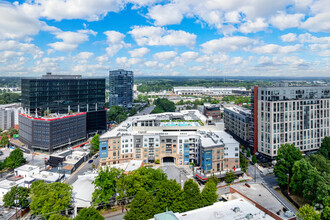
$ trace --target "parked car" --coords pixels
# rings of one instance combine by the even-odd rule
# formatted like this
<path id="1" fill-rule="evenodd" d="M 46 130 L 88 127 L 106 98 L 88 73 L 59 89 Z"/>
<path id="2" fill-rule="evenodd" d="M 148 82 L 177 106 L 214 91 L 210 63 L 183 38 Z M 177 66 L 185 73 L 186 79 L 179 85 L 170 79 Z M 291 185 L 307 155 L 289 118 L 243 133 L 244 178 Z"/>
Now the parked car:
<path id="1" fill-rule="evenodd" d="M 96 155 L 98 154 L 94 155 L 94 159 L 97 159 L 98 155 Z"/>
<path id="2" fill-rule="evenodd" d="M 89 160 L 88 163 L 93 163 L 93 160 Z"/>
<path id="3" fill-rule="evenodd" d="M 3 154 L 2 150 L 1 152 L 0 150 L 0 156 L 4 155 Z"/>

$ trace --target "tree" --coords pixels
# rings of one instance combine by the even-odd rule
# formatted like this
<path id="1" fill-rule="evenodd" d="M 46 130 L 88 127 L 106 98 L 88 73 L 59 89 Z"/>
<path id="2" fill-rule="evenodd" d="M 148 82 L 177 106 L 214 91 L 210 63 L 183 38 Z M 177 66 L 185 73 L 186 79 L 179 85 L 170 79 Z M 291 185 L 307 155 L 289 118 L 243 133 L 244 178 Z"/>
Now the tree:
<path id="1" fill-rule="evenodd" d="M 152 218 L 156 212 L 155 211 L 154 204 L 154 200 L 151 193 L 144 191 L 146 190 L 141 190 L 141 191 L 137 193 L 132 202 L 129 210 L 124 217 L 125 220 L 144 220 Z"/>
<path id="2" fill-rule="evenodd" d="M 16 149 L 12 151 L 8 157 L 4 160 L 5 166 L 9 168 L 14 168 L 18 167 L 26 161 L 23 155 L 23 152 L 18 148 L 16 148 Z"/>
<path id="3" fill-rule="evenodd" d="M 183 191 L 184 195 L 184 199 L 185 211 L 187 211 L 199 208 L 202 206 L 201 201 L 201 196 L 198 184 L 191 179 L 190 179 L 184 183 L 184 189 Z"/>
<path id="4" fill-rule="evenodd" d="M 55 214 L 50 215 L 49 219 L 47 220 L 69 220 L 71 219 L 63 215 L 57 213 Z"/>
<path id="5" fill-rule="evenodd" d="M 14 134 L 18 134 L 18 130 L 14 128 L 10 128 L 8 131 L 8 133 L 12 139 L 13 135 L 14 137 Z"/>
<path id="6" fill-rule="evenodd" d="M 248 162 L 243 154 L 240 153 L 239 155 L 240 159 L 240 167 L 243 172 L 246 172 L 246 170 L 248 167 Z"/>
<path id="7" fill-rule="evenodd" d="M 308 157 L 307 158 L 313 167 L 315 167 L 319 172 L 324 173 L 322 172 L 329 173 L 330 173 L 330 160 L 325 158 L 322 154 L 313 154 Z"/>
<path id="8" fill-rule="evenodd" d="M 299 210 L 297 214 L 298 219 L 305 220 L 320 220 L 321 218 L 321 217 L 320 213 L 314 210 L 310 205 L 306 204 L 307 205 L 302 206 Z"/>
<path id="9" fill-rule="evenodd" d="M 251 156 L 250 150 L 248 148 L 247 153 L 247 157 L 250 158 Z"/>
<path id="10" fill-rule="evenodd" d="M 99 134 L 95 134 L 92 139 L 91 141 L 91 145 L 92 151 L 93 153 L 97 151 L 99 151 L 99 139 L 100 135 Z"/>
<path id="11" fill-rule="evenodd" d="M 85 219 L 92 220 L 104 220 L 104 218 L 95 208 L 91 207 L 87 208 L 83 208 L 82 210 L 80 210 L 77 216 L 74 220 L 87 220 Z"/>
<path id="12" fill-rule="evenodd" d="M 217 201 L 218 200 L 218 196 L 217 192 L 216 183 L 213 181 L 208 181 L 203 189 L 201 194 L 201 198 L 203 206 L 207 206 L 211 205 Z"/>
<path id="13" fill-rule="evenodd" d="M 318 153 L 322 155 L 327 159 L 329 160 L 330 158 L 330 136 L 326 136 L 328 137 L 325 137 L 322 141 L 321 147 L 319 148 Z"/>
<path id="14" fill-rule="evenodd" d="M 317 197 L 317 189 L 318 187 L 324 180 L 318 171 L 313 167 L 312 169 L 308 170 L 308 172 L 304 175 L 306 175 L 305 179 L 303 183 L 303 197 L 308 200 L 312 201 L 316 199 Z"/>
<path id="15" fill-rule="evenodd" d="M 8 146 L 10 142 L 9 141 L 8 135 L 4 133 L 3 132 L 0 140 L 0 145 L 1 147 L 5 147 Z"/>
<path id="16" fill-rule="evenodd" d="M 107 117 L 110 122 L 110 120 L 115 121 L 117 117 L 117 116 L 124 112 L 125 112 L 125 108 L 124 107 L 116 106 L 112 106 L 107 113 Z"/>
<path id="17" fill-rule="evenodd" d="M 51 214 L 50 213 L 58 212 L 64 210 L 69 209 L 71 205 L 72 188 L 69 184 L 56 182 L 49 184 L 39 180 L 40 181 L 33 182 L 31 186 L 31 201 L 30 208 L 33 214 L 41 215 L 43 217 L 47 219 Z"/>
<path id="18" fill-rule="evenodd" d="M 213 175 L 207 179 L 209 180 L 207 181 L 213 181 L 216 185 L 220 182 L 219 178 L 218 178 L 214 175 Z"/>
<path id="19" fill-rule="evenodd" d="M 288 178 L 287 173 L 289 176 L 289 180 L 291 179 L 292 175 L 292 169 L 294 165 L 295 162 L 301 159 L 302 159 L 302 155 L 299 149 L 298 149 L 292 144 L 285 144 L 280 147 L 278 151 L 278 155 L 276 158 L 276 164 L 274 168 L 274 172 L 281 187 L 284 187 L 288 185 Z"/>
<path id="20" fill-rule="evenodd" d="M 117 199 L 121 199 L 125 197 L 131 197 L 135 195 L 144 188 L 147 192 L 153 192 L 159 189 L 161 185 L 161 183 L 167 179 L 166 174 L 160 169 L 156 169 L 144 167 L 142 167 L 127 175 L 123 175 L 118 179 L 117 186 L 117 191 L 118 195 Z"/>
<path id="21" fill-rule="evenodd" d="M 95 184 L 95 189 L 93 193 L 93 197 L 94 203 L 98 205 L 102 203 L 108 204 L 110 199 L 115 195 L 116 191 L 116 183 L 118 179 L 123 173 L 123 171 L 119 169 L 113 168 L 109 169 L 107 166 L 105 169 L 100 169 L 98 173 L 98 175 L 93 182 L 94 186 Z"/>
<path id="22" fill-rule="evenodd" d="M 160 187 L 156 194 L 155 203 L 154 207 L 157 207 L 157 213 L 165 212 L 167 208 L 169 210 L 170 210 L 174 212 L 180 212 L 184 211 L 184 203 L 183 192 L 179 183 L 176 182 L 176 180 L 166 180 L 162 182 Z"/>
<path id="23" fill-rule="evenodd" d="M 235 171 L 230 170 L 230 171 L 226 173 L 224 179 L 227 183 L 231 183 L 235 180 L 236 176 L 234 172 Z"/>
<path id="24" fill-rule="evenodd" d="M 4 206 L 5 207 L 12 207 L 16 206 L 15 202 L 14 201 L 16 198 L 19 202 L 19 206 L 23 208 L 27 207 L 29 203 L 28 199 L 30 190 L 28 188 L 17 186 L 13 186 L 10 191 L 5 194 L 3 198 Z M 17 198 L 16 196 L 17 194 Z"/>
<path id="25" fill-rule="evenodd" d="M 163 98 L 159 98 L 155 100 L 154 103 L 156 106 L 152 112 L 153 113 L 172 112 L 175 112 L 176 108 L 174 102 L 167 100 L 169 99 Z"/>
<path id="26" fill-rule="evenodd" d="M 298 193 L 302 193 L 303 189 L 303 183 L 305 179 L 306 181 L 306 173 L 310 172 L 308 171 L 314 168 L 310 164 L 307 160 L 303 159 L 300 160 L 295 162 L 292 171 L 293 175 L 290 182 L 290 187 L 292 192 L 296 194 Z"/>
<path id="27" fill-rule="evenodd" d="M 257 159 L 255 155 L 253 155 L 252 158 L 252 163 L 255 164 L 257 163 Z"/>

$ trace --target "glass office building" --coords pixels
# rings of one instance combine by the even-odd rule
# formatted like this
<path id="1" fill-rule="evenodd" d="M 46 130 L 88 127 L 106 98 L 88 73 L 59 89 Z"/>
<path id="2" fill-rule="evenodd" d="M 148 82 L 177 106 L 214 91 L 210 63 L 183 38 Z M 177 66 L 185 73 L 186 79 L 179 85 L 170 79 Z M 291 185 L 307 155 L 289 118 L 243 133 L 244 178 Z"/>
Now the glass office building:
<path id="1" fill-rule="evenodd" d="M 22 100 L 22 107 L 30 114 L 35 114 L 42 116 L 47 109 L 52 113 L 57 113 L 64 114 L 70 112 L 87 112 L 87 133 L 106 129 L 105 93 L 105 78 L 82 78 L 81 75 L 52 75 L 50 72 L 40 78 L 26 78 L 21 80 Z"/>
<path id="2" fill-rule="evenodd" d="M 129 109 L 133 107 L 133 92 L 134 78 L 133 73 L 132 71 L 128 71 L 121 69 L 118 70 L 110 71 L 109 78 L 109 107 L 116 105 Z"/>

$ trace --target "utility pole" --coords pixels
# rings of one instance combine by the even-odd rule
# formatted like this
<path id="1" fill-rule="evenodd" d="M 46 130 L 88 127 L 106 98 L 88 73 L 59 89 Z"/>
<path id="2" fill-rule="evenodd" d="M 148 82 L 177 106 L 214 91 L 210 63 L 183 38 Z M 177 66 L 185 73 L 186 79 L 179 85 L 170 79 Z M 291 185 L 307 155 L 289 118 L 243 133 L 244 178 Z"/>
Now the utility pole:
<path id="1" fill-rule="evenodd" d="M 255 184 L 256 182 L 256 177 L 257 169 L 257 165 L 255 163 L 255 176 L 254 174 L 255 178 Z"/>

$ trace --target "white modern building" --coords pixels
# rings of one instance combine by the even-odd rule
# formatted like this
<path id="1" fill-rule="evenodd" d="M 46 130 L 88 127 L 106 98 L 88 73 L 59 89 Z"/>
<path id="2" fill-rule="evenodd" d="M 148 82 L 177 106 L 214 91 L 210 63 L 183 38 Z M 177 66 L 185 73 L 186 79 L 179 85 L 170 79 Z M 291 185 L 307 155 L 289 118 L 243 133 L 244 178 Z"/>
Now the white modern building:
<path id="1" fill-rule="evenodd" d="M 25 177 L 23 178 L 29 177 L 33 177 L 34 175 L 39 173 L 40 172 L 40 168 L 37 166 L 30 165 L 26 164 L 26 165 L 21 166 L 14 169 L 14 175 L 16 176 Z"/>
<path id="2" fill-rule="evenodd" d="M 177 95 L 202 95 L 217 96 L 232 95 L 236 92 L 234 91 L 246 91 L 246 88 L 242 87 L 208 87 L 210 88 L 204 87 L 173 87 L 173 92 Z"/>
<path id="3" fill-rule="evenodd" d="M 330 135 L 330 85 L 316 86 L 289 86 L 288 83 L 277 83 L 276 86 L 270 86 L 254 87 L 253 90 L 251 100 L 253 123 L 254 151 L 257 151 L 271 158 L 277 157 L 277 152 L 281 145 L 288 143 L 293 144 L 303 152 L 318 150 L 322 142 L 323 138 Z"/>

